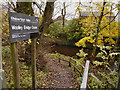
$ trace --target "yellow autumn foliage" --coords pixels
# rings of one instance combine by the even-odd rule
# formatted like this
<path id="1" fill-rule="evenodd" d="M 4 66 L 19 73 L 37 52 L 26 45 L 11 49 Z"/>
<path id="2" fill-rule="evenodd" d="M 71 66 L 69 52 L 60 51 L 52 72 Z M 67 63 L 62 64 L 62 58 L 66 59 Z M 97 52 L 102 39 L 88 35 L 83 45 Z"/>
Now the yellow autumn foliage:
<path id="1" fill-rule="evenodd" d="M 100 30 L 99 32 L 97 44 L 103 46 L 103 42 L 113 44 L 115 44 L 115 42 L 113 38 L 119 37 L 118 36 L 118 32 L 119 34 L 118 29 L 118 22 L 114 21 L 109 24 L 110 21 L 109 18 L 108 18 L 105 16 L 103 16 L 100 26 Z M 83 33 L 86 37 L 83 38 L 76 43 L 74 44 L 79 47 L 81 46 L 86 47 L 85 42 L 87 41 L 91 43 L 95 42 L 94 41 L 92 38 L 94 37 L 92 36 L 95 36 L 97 31 L 97 27 L 99 19 L 98 17 L 96 18 L 91 12 L 88 17 L 84 19 L 83 19 L 78 23 L 82 23 L 83 27 L 80 28 L 84 31 Z M 109 9 L 107 8 L 104 9 L 107 10 L 108 13 Z M 106 38 L 104 41 L 104 37 Z M 110 38 L 112 39 L 109 39 Z"/>
<path id="2" fill-rule="evenodd" d="M 92 43 L 94 43 L 94 39 L 93 41 L 92 37 L 87 37 L 83 38 L 76 43 L 74 44 L 79 47 L 81 47 L 79 46 L 86 47 L 85 43 L 86 41 Z"/>
<path id="3" fill-rule="evenodd" d="M 31 39 L 29 39 L 28 42 L 28 44 L 31 44 Z"/>
<path id="4" fill-rule="evenodd" d="M 105 39 L 106 44 L 108 42 L 110 42 L 111 44 L 115 44 L 115 42 L 112 38 L 110 39 L 109 38 Z"/>

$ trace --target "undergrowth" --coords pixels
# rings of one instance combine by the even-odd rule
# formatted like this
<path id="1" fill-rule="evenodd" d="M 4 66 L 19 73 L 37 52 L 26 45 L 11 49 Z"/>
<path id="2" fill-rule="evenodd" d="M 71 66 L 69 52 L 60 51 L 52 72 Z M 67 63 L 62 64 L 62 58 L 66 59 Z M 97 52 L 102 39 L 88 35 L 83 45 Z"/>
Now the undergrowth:
<path id="1" fill-rule="evenodd" d="M 2 56 L 3 60 L 2 65 L 3 63 L 3 69 L 5 72 L 5 76 L 6 80 L 7 88 L 14 88 L 13 76 L 13 72 L 12 67 L 10 56 L 10 47 L 8 46 L 4 47 L 2 49 Z M 20 74 L 20 87 L 23 88 L 32 88 L 32 76 L 31 67 L 26 65 L 26 62 L 19 62 Z M 39 70 L 36 72 L 37 80 L 36 84 L 37 88 L 41 88 L 48 85 L 45 84 L 46 74 L 48 74 L 42 71 Z"/>

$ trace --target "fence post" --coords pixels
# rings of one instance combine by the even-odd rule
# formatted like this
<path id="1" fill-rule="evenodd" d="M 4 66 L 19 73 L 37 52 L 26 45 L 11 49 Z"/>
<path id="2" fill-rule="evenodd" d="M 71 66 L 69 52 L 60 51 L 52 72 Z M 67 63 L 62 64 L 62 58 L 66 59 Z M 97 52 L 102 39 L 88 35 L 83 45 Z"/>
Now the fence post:
<path id="1" fill-rule="evenodd" d="M 70 57 L 69 62 L 69 67 L 71 67 L 71 61 L 72 61 Z"/>
<path id="2" fill-rule="evenodd" d="M 75 60 L 74 69 L 75 74 L 76 72 L 76 67 L 75 69 L 76 65 L 76 61 Z"/>
<path id="3" fill-rule="evenodd" d="M 87 83 L 88 73 L 90 60 L 89 62 L 87 59 L 86 63 L 83 76 L 81 86 L 80 88 L 82 89 L 80 90 L 85 89 L 86 89 Z"/>
<path id="4" fill-rule="evenodd" d="M 60 55 L 58 55 L 59 57 L 59 64 L 60 62 Z"/>

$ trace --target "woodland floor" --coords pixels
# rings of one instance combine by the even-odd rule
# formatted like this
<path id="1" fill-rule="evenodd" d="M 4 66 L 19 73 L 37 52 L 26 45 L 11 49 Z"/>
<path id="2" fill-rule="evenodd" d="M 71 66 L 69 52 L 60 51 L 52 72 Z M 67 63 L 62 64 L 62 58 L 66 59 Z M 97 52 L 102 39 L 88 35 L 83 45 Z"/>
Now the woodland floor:
<path id="1" fill-rule="evenodd" d="M 63 61 L 60 62 L 62 63 L 57 62 L 59 61 L 51 57 L 50 59 L 49 57 L 49 61 L 46 66 L 50 69 L 49 70 L 47 77 L 46 82 L 49 88 L 78 88 L 79 86 L 77 81 L 76 80 L 76 76 L 73 71 L 73 70 L 68 67 L 68 63 L 67 63 Z"/>

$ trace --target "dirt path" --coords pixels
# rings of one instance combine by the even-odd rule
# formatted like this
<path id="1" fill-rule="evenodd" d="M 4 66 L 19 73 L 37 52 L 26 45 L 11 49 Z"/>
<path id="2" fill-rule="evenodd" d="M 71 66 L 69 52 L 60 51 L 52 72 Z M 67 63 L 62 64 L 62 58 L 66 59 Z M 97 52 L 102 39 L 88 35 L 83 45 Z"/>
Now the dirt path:
<path id="1" fill-rule="evenodd" d="M 47 76 L 47 81 L 46 79 L 47 84 L 49 87 L 50 88 L 78 88 L 79 85 L 78 84 L 76 81 L 76 76 L 72 73 L 75 73 L 66 65 L 64 64 L 68 64 L 62 61 L 61 64 L 57 61 L 59 60 L 55 60 L 54 58 L 50 57 L 49 59 L 49 63 L 48 61 L 47 65 L 49 69 L 49 72 Z"/>

